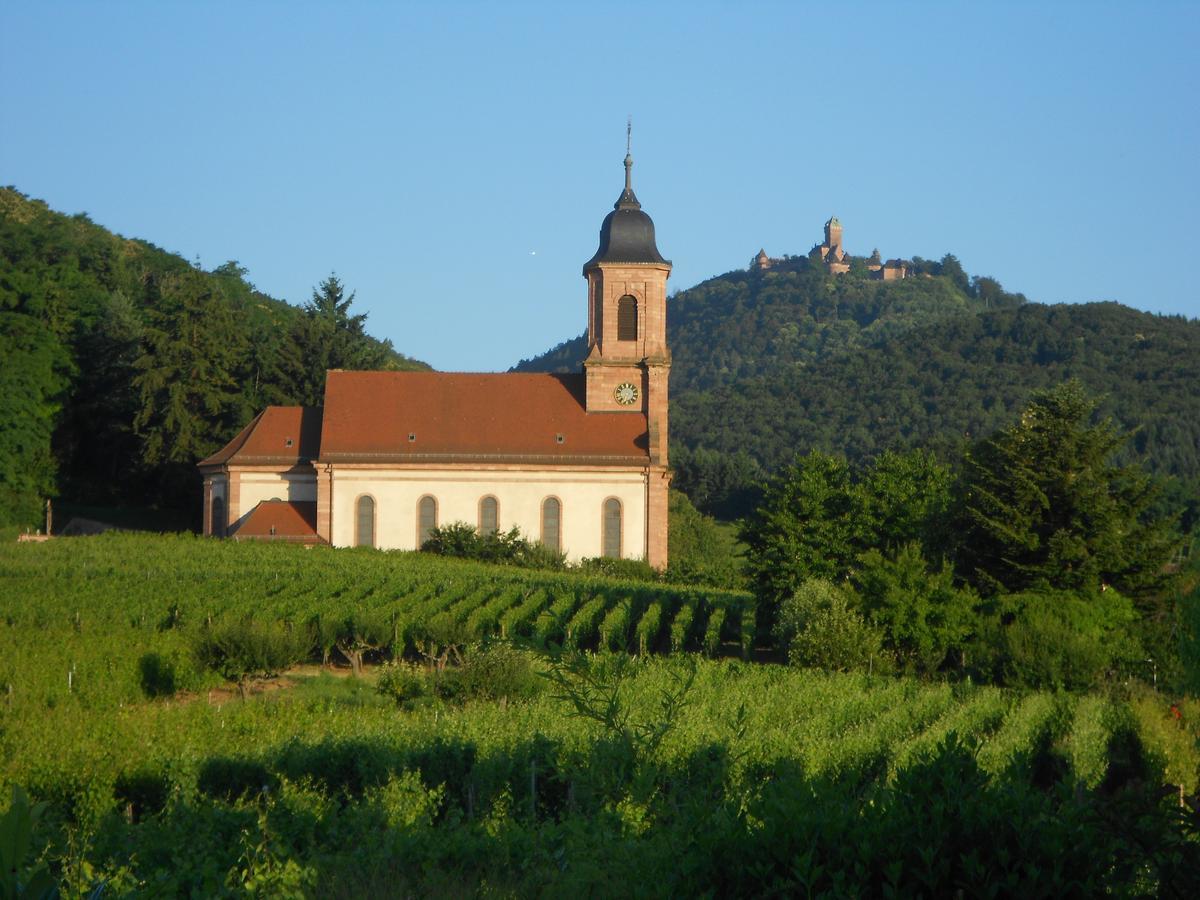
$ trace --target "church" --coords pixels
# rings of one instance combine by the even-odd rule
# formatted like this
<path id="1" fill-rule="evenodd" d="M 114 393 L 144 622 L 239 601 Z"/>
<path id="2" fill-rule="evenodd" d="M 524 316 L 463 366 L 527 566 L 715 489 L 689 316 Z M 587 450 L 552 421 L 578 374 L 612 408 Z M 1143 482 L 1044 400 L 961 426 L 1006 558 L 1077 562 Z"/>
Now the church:
<path id="1" fill-rule="evenodd" d="M 204 533 L 211 536 L 404 550 L 419 549 L 434 527 L 465 521 L 484 533 L 518 527 L 523 535 L 564 553 L 569 561 L 601 556 L 645 560 L 656 569 L 666 567 L 668 555 L 668 380 L 671 361 L 666 339 L 666 285 L 672 266 L 657 250 L 654 226 L 631 188 L 632 157 L 626 152 L 624 189 L 601 225 L 598 251 L 582 266 L 587 285 L 588 355 L 579 374 L 508 373 L 492 374 L 329 370 L 322 407 L 267 407 L 220 451 L 198 463 L 203 480 Z"/>

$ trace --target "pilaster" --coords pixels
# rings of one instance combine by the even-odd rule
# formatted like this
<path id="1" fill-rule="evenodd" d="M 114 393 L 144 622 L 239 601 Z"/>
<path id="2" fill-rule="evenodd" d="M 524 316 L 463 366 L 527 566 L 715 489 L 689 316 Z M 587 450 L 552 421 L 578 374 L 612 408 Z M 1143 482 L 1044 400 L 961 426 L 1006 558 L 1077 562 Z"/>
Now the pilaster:
<path id="1" fill-rule="evenodd" d="M 243 513 L 241 507 L 241 472 L 231 468 L 228 472 L 226 507 L 226 519 L 225 528 L 228 532 L 242 517 Z"/>
<path id="2" fill-rule="evenodd" d="M 670 473 L 665 466 L 654 465 L 649 468 L 647 474 L 647 507 L 646 560 L 649 565 L 658 570 L 665 569 L 668 563 L 668 545 L 669 523 L 668 512 Z"/>
<path id="3" fill-rule="evenodd" d="M 317 523 L 316 528 L 318 536 L 332 545 L 332 492 L 333 470 L 332 466 L 328 464 L 323 465 L 317 464 L 315 467 L 317 475 Z"/>

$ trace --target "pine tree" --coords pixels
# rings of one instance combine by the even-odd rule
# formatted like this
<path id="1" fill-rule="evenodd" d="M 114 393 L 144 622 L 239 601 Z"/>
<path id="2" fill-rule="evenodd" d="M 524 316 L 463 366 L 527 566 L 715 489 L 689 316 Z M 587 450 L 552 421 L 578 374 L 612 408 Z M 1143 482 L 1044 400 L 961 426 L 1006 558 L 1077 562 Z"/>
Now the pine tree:
<path id="1" fill-rule="evenodd" d="M 1163 568 L 1173 548 L 1169 523 L 1146 514 L 1157 493 L 1150 477 L 1137 466 L 1115 466 L 1109 461 L 1128 439 L 1108 419 L 1090 425 L 1096 404 L 1075 380 L 1035 394 L 1016 422 L 969 451 L 965 461 L 962 573 L 987 593 L 1016 592 L 1031 589 L 1097 590 L 1108 584 L 1133 597 L 1161 587 Z"/>

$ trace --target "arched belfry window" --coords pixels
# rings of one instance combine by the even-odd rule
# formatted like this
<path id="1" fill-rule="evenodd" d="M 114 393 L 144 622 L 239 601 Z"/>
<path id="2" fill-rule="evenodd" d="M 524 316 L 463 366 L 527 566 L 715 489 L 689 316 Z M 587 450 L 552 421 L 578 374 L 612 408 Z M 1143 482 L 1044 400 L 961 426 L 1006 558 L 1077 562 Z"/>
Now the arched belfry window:
<path id="1" fill-rule="evenodd" d="M 375 516 L 376 506 L 375 501 L 370 495 L 363 495 L 358 498 L 356 505 L 355 546 L 375 547 Z"/>
<path id="2" fill-rule="evenodd" d="M 622 532 L 622 506 L 620 500 L 613 498 L 609 498 L 604 502 L 603 513 L 603 557 L 621 558 Z"/>
<path id="3" fill-rule="evenodd" d="M 548 497 L 543 501 L 542 508 L 541 533 L 541 541 L 543 545 L 556 552 L 561 550 L 561 503 L 556 497 Z"/>
<path id="4" fill-rule="evenodd" d="M 437 503 L 435 498 L 427 495 L 421 498 L 418 503 L 417 549 L 420 549 L 429 538 L 433 529 L 437 526 Z"/>
<path id="5" fill-rule="evenodd" d="M 213 536 L 220 537 L 224 537 L 226 529 L 225 522 L 225 506 L 223 498 L 218 496 L 213 498 L 211 506 L 211 519 L 210 532 Z"/>
<path id="6" fill-rule="evenodd" d="M 635 341 L 638 337 L 638 307 L 636 298 L 626 294 L 618 300 L 617 311 L 617 339 L 621 341 Z"/>
<path id="7" fill-rule="evenodd" d="M 495 496 L 486 496 L 480 500 L 479 509 L 479 534 L 484 535 L 495 534 L 498 530 L 498 502 Z"/>

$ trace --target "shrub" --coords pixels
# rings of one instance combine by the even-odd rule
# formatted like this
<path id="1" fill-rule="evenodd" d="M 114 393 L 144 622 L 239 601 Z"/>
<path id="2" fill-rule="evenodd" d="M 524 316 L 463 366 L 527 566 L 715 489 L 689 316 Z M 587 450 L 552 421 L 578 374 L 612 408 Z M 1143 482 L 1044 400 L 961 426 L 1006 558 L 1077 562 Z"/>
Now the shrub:
<path id="1" fill-rule="evenodd" d="M 787 651 L 789 662 L 795 666 L 820 668 L 837 671 L 871 670 L 889 668 L 883 649 L 883 631 L 868 622 L 853 608 L 851 595 L 824 579 L 811 579 L 804 582 L 780 607 L 774 632 L 779 645 Z"/>
<path id="2" fill-rule="evenodd" d="M 253 677 L 265 677 L 279 672 L 303 660 L 311 651 L 313 645 L 305 629 L 294 629 L 283 623 L 274 622 L 266 623 L 247 618 L 237 622 L 228 622 L 203 628 L 193 648 L 195 657 L 201 665 L 238 684 L 243 700 L 247 693 L 247 681 Z"/>
<path id="3" fill-rule="evenodd" d="M 376 687 L 378 693 L 393 698 L 401 707 L 410 708 L 428 693 L 426 678 L 420 667 L 404 661 L 386 663 L 379 671 Z"/>
<path id="4" fill-rule="evenodd" d="M 515 700 L 533 697 L 541 688 L 543 684 L 535 672 L 532 655 L 503 642 L 473 649 L 467 654 L 461 667 L 446 672 L 449 692 L 461 699 L 496 700 Z"/>
<path id="5" fill-rule="evenodd" d="M 565 564 L 565 554 L 524 538 L 516 525 L 505 532 L 498 531 L 480 534 L 474 526 L 464 522 L 455 522 L 432 529 L 430 536 L 421 547 L 423 551 L 445 556 L 535 568 L 563 568 Z"/>
<path id="6" fill-rule="evenodd" d="M 186 649 L 176 649 L 165 653 L 155 652 L 144 654 L 138 661 L 140 686 L 148 698 L 170 697 L 183 690 L 195 690 L 200 685 L 200 675 L 196 667 L 196 662 Z"/>
<path id="7" fill-rule="evenodd" d="M 1039 688 L 1083 689 L 1100 683 L 1114 667 L 1123 666 L 1143 656 L 1128 627 L 1135 617 L 1132 604 L 1113 589 L 1093 594 L 1068 592 L 1032 592 L 1000 597 L 993 613 L 984 626 L 977 645 L 975 667 L 985 678 L 1012 686 Z"/>
<path id="8" fill-rule="evenodd" d="M 661 581 L 661 576 L 656 570 L 643 560 L 626 559 L 607 557 L 582 558 L 578 567 L 581 572 L 628 580 L 649 581 Z"/>

